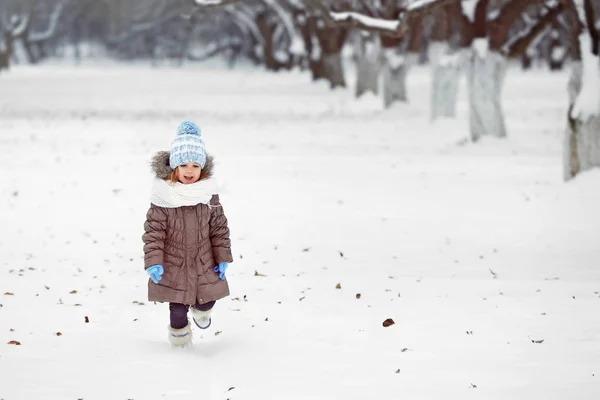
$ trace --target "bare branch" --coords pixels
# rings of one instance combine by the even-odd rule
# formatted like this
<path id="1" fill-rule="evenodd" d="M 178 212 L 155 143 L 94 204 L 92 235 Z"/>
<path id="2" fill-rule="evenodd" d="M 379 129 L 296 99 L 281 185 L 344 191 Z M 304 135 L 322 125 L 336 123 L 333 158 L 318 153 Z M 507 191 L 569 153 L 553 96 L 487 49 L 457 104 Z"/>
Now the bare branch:
<path id="1" fill-rule="evenodd" d="M 166 15 L 155 21 L 147 22 L 143 23 L 139 23 L 129 27 L 129 30 L 120 33 L 108 39 L 108 43 L 114 44 L 124 42 L 129 40 L 136 35 L 145 32 L 152 30 L 180 17 L 180 12 L 176 10 L 171 13 Z"/>
<path id="2" fill-rule="evenodd" d="M 550 10 L 521 34 L 511 41 L 508 42 L 504 47 L 503 53 L 509 58 L 521 56 L 525 53 L 530 45 L 546 28 L 549 24 L 553 23 L 564 10 L 565 9 L 564 4 L 560 3 L 559 5 Z"/>
<path id="3" fill-rule="evenodd" d="M 373 17 L 382 17 L 380 10 L 375 6 L 371 4 L 365 0 L 359 0 L 359 2 L 366 11 Z"/>
<path id="4" fill-rule="evenodd" d="M 591 0 L 584 0 L 584 6 L 586 22 L 590 37 L 592 38 L 591 44 L 592 48 L 591 50 L 594 55 L 598 56 L 600 48 L 600 34 L 595 24 L 596 23 L 595 18 L 593 6 Z"/>
<path id="5" fill-rule="evenodd" d="M 334 20 L 331 16 L 330 14 L 330 10 L 319 0 L 304 0 L 307 5 L 316 10 L 317 10 L 324 21 L 327 25 L 335 25 L 335 21 Z"/>
<path id="6" fill-rule="evenodd" d="M 484 37 L 487 35 L 487 18 L 488 14 L 487 9 L 489 4 L 489 0 L 479 0 L 475 7 L 474 14 L 473 18 L 474 28 L 473 36 L 477 38 Z"/>
<path id="7" fill-rule="evenodd" d="M 506 26 L 508 30 L 508 28 L 529 6 L 538 4 L 547 0 L 512 0 L 502 7 L 498 15 L 494 19 L 494 23 L 500 26 Z"/>

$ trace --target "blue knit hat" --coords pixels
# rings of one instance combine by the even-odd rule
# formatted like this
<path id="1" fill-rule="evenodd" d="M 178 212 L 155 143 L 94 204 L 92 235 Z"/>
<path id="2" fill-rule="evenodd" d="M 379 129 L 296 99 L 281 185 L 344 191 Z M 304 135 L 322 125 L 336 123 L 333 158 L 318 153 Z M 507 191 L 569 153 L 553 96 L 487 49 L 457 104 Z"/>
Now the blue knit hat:
<path id="1" fill-rule="evenodd" d="M 177 137 L 172 141 L 169 162 L 171 168 L 174 169 L 181 165 L 191 162 L 199 164 L 201 168 L 205 167 L 207 155 L 204 142 L 201 137 L 200 128 L 194 122 L 188 121 L 184 121 L 178 126 L 177 133 Z"/>

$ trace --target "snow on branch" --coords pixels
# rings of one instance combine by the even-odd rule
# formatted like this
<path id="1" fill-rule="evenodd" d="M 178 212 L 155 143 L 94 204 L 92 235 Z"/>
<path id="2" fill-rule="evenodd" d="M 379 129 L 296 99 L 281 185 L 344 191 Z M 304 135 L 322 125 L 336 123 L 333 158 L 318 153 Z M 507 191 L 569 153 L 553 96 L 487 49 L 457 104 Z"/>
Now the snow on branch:
<path id="1" fill-rule="evenodd" d="M 462 9 L 463 14 L 464 14 L 471 23 L 475 23 L 475 12 L 478 1 L 479 0 L 464 0 L 460 2 Z"/>
<path id="2" fill-rule="evenodd" d="M 172 12 L 163 16 L 157 20 L 153 21 L 134 24 L 129 26 L 128 29 L 108 38 L 108 42 L 113 45 L 124 42 L 129 40 L 133 37 L 139 34 L 152 30 L 159 28 L 165 24 L 171 21 L 181 17 L 181 13 L 176 10 Z"/>
<path id="3" fill-rule="evenodd" d="M 30 15 L 21 16 L 13 15 L 11 21 L 13 25 L 10 34 L 11 36 L 16 38 L 21 36 L 25 33 L 28 28 L 30 19 Z"/>
<path id="4" fill-rule="evenodd" d="M 303 49 L 303 44 L 302 40 L 297 33 L 293 22 L 290 15 L 280 4 L 280 0 L 261 0 L 266 4 L 277 14 L 280 20 L 281 20 L 290 39 L 290 51 L 298 53 L 298 49 Z"/>
<path id="5" fill-rule="evenodd" d="M 330 15 L 336 24 L 347 25 L 353 27 L 359 28 L 364 30 L 380 32 L 380 33 L 392 35 L 396 34 L 401 35 L 399 30 L 400 24 L 400 20 L 387 20 L 368 16 L 354 12 L 332 12 Z"/>
<path id="6" fill-rule="evenodd" d="M 220 7 L 241 1 L 242 0 L 194 0 L 194 3 L 199 6 L 204 7 Z"/>
<path id="7" fill-rule="evenodd" d="M 455 0 L 417 0 L 410 3 L 404 9 L 402 7 L 399 19 L 392 20 L 372 17 L 356 12 L 331 12 L 321 0 L 305 0 L 305 4 L 318 11 L 326 25 L 332 26 L 357 28 L 369 31 L 374 31 L 386 35 L 398 37 L 403 36 L 405 32 L 409 29 L 409 19 L 431 11 L 435 8 L 450 3 L 455 2 Z"/>
<path id="8" fill-rule="evenodd" d="M 411 2 L 410 2 L 406 8 L 407 11 L 412 11 L 425 9 L 430 8 L 434 6 L 441 1 L 439 0 L 416 0 Z"/>
<path id="9" fill-rule="evenodd" d="M 417 14 L 421 14 L 431 12 L 435 8 L 446 5 L 446 4 L 455 2 L 455 0 L 415 0 L 408 4 L 408 6 L 404 8 L 404 11 L 413 15 Z"/>
<path id="10" fill-rule="evenodd" d="M 31 42 L 35 42 L 44 41 L 49 39 L 55 34 L 57 25 L 60 18 L 62 14 L 64 8 L 64 4 L 61 0 L 58 4 L 56 4 L 54 9 L 50 16 L 49 25 L 46 31 L 44 32 L 29 34 L 28 40 Z"/>
<path id="11" fill-rule="evenodd" d="M 547 27 L 549 25 L 555 21 L 565 8 L 563 3 L 558 3 L 558 5 L 548 11 L 540 18 L 527 27 L 524 31 L 514 37 L 503 46 L 503 52 L 508 58 L 517 57 L 525 53 L 529 47 L 540 35 Z"/>
<path id="12" fill-rule="evenodd" d="M 187 58 L 192 61 L 205 61 L 218 55 L 221 53 L 234 48 L 237 46 L 241 46 L 242 42 L 237 39 L 228 39 L 221 43 L 211 43 L 208 48 L 204 53 L 200 55 L 188 54 Z"/>
<path id="13" fill-rule="evenodd" d="M 226 7 L 224 11 L 231 14 L 234 21 L 238 26 L 242 27 L 243 30 L 247 29 L 252 35 L 255 40 L 262 46 L 264 43 L 264 38 L 260 32 L 252 15 L 252 11 L 249 7 L 245 7 L 243 4 L 234 10 L 230 7 Z"/>

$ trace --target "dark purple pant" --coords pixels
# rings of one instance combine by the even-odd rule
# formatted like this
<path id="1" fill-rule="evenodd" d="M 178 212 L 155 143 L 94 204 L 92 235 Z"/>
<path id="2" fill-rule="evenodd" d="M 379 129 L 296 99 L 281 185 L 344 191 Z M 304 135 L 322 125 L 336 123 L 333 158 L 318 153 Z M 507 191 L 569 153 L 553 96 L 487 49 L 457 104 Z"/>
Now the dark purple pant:
<path id="1" fill-rule="evenodd" d="M 170 317 L 170 324 L 172 328 L 176 329 L 180 329 L 185 327 L 188 323 L 188 319 L 187 314 L 188 314 L 189 306 L 185 304 L 177 303 L 169 303 Z M 201 304 L 196 303 L 193 307 L 201 311 L 207 311 L 212 309 L 216 301 L 212 301 L 207 303 Z"/>

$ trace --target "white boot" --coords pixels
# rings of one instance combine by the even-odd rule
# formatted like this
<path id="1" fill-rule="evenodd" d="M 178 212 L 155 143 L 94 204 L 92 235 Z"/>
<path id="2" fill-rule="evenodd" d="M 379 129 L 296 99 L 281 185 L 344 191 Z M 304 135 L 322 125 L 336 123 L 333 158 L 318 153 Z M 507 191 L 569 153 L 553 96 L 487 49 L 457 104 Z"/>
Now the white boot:
<path id="1" fill-rule="evenodd" d="M 190 312 L 195 323 L 200 329 L 207 329 L 211 324 L 211 319 L 210 314 L 211 316 L 212 309 L 205 311 L 198 310 L 194 306 L 190 307 Z"/>
<path id="2" fill-rule="evenodd" d="M 190 342 L 192 338 L 192 333 L 190 323 L 183 328 L 179 329 L 172 328 L 169 324 L 168 329 L 169 333 L 168 338 L 171 344 L 177 346 L 184 346 Z"/>

